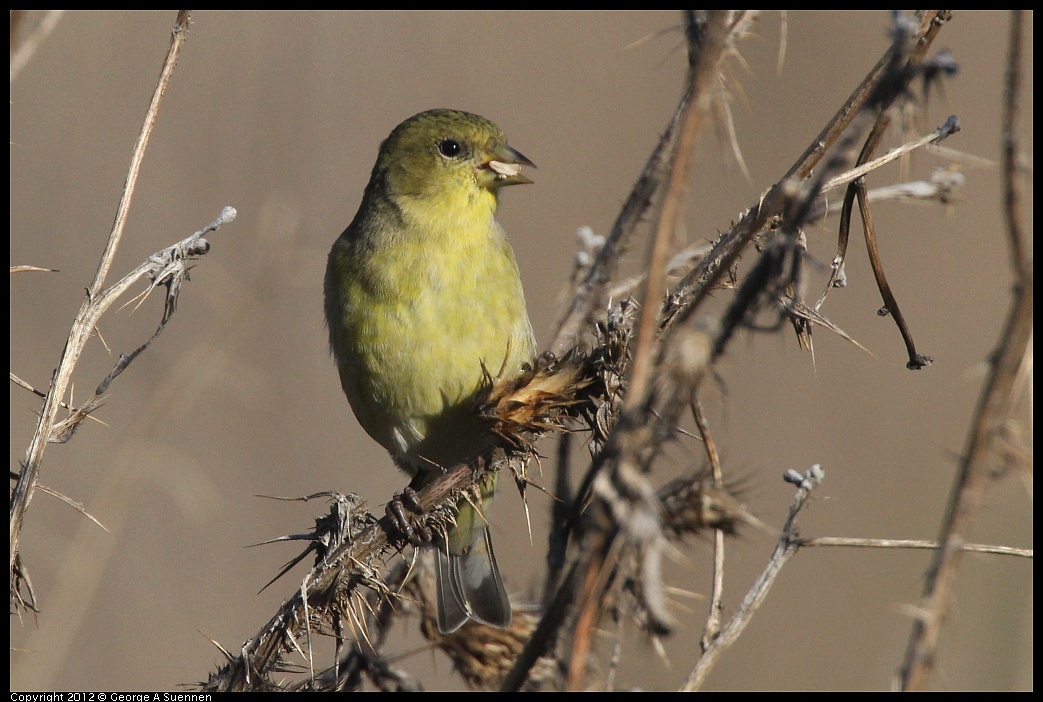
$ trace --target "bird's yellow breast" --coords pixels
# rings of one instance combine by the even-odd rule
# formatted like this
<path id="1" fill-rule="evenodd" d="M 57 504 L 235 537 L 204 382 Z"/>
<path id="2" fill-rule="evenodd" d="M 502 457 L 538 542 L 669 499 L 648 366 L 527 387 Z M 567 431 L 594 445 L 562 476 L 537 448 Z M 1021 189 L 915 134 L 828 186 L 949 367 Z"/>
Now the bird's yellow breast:
<path id="1" fill-rule="evenodd" d="M 472 187 L 471 193 L 447 197 L 432 206 L 423 201 L 400 202 L 392 226 L 365 226 L 365 236 L 352 237 L 347 231 L 332 251 L 327 274 L 327 317 L 344 389 L 358 419 L 368 433 L 413 471 L 433 463 L 447 468 L 482 447 L 484 439 L 473 417 L 473 397 L 482 380 L 482 365 L 495 375 L 502 367 L 512 374 L 533 357 L 535 347 L 516 261 L 505 234 L 493 218 L 495 195 Z"/>

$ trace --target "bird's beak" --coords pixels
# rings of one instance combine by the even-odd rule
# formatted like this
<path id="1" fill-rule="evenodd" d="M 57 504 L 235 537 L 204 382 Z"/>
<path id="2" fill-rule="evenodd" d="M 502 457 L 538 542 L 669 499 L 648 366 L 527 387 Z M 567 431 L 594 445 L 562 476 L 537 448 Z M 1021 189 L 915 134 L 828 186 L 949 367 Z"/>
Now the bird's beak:
<path id="1" fill-rule="evenodd" d="M 521 166 L 536 166 L 527 157 L 503 142 L 495 142 L 488 145 L 476 170 L 479 186 L 493 189 L 508 185 L 534 183 L 531 179 L 521 173 Z"/>

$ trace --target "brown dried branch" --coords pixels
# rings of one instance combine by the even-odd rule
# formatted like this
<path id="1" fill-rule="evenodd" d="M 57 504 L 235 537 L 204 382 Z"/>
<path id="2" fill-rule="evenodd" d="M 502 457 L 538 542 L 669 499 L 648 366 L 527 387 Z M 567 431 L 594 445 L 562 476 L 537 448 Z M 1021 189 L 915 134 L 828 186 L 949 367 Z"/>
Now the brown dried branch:
<path id="1" fill-rule="evenodd" d="M 680 134 L 674 149 L 662 207 L 648 259 L 644 299 L 635 337 L 634 359 L 630 371 L 629 391 L 624 401 L 623 411 L 634 412 L 646 402 L 655 352 L 653 338 L 656 334 L 658 306 L 651 304 L 663 293 L 669 247 L 681 211 L 683 196 L 688 186 L 689 173 L 697 141 L 713 103 L 714 88 L 721 70 L 720 65 L 738 37 L 744 35 L 750 19 L 744 12 L 712 11 L 701 17 L 690 10 L 686 25 L 689 47 L 689 91 L 692 100 L 684 109 Z"/>
<path id="2" fill-rule="evenodd" d="M 909 359 L 907 369 L 916 370 L 932 365 L 933 357 L 918 353 L 911 332 L 884 272 L 882 258 L 879 251 L 877 237 L 866 193 L 865 181 L 861 178 L 849 185 L 849 191 L 854 193 L 858 203 L 869 258 L 879 290 L 884 301 L 884 307 L 877 312 L 882 316 L 890 316 L 895 322 L 905 343 Z"/>
<path id="3" fill-rule="evenodd" d="M 597 474 L 593 484 L 592 520 L 596 527 L 584 536 L 574 622 L 569 631 L 566 688 L 576 690 L 586 687 L 586 671 L 595 628 L 600 623 L 613 576 L 624 552 L 640 554 L 643 590 L 652 631 L 668 632 L 671 620 L 660 597 L 659 566 L 665 542 L 652 488 L 642 476 L 650 456 L 653 434 L 643 426 L 656 350 L 657 306 L 652 304 L 663 287 L 668 248 L 678 218 L 696 141 L 711 106 L 713 89 L 720 72 L 720 64 L 735 39 L 732 32 L 740 33 L 745 18 L 722 10 L 698 14 L 691 10 L 686 17 L 689 60 L 688 94 L 692 95 L 683 112 L 680 135 L 674 149 L 662 208 L 649 257 L 643 308 L 638 322 L 627 390 L 618 422 L 601 456 L 608 456 L 607 469 Z"/>
<path id="4" fill-rule="evenodd" d="M 992 357 L 991 367 L 970 430 L 939 540 L 942 545 L 932 562 L 901 670 L 902 690 L 923 690 L 927 688 L 935 663 L 942 625 L 951 605 L 957 572 L 970 528 L 977 516 L 987 487 L 992 477 L 988 463 L 1019 394 L 1017 384 L 1022 366 L 1029 361 L 1033 327 L 1033 272 L 1023 250 L 1019 211 L 1011 211 L 1019 204 L 1018 153 L 1015 136 L 1021 65 L 1023 12 L 1012 11 L 1008 60 L 1004 134 L 1004 196 L 1013 271 L 1016 283 L 1012 305 L 1000 337 L 999 347 Z"/>
<path id="5" fill-rule="evenodd" d="M 857 198 L 870 263 L 880 292 L 885 304 L 879 314 L 890 315 L 898 327 L 905 343 L 909 359 L 907 367 L 914 370 L 929 366 L 934 358 L 917 353 L 912 335 L 885 275 L 868 199 L 865 177 L 869 164 L 888 159 L 891 153 L 880 159 L 872 159 L 891 121 L 889 110 L 880 113 L 859 155 L 856 167 L 851 171 L 854 177 L 848 186 L 844 203 L 838 247 L 838 253 L 833 262 L 833 274 L 827 289 L 835 284 L 843 268 L 849 236 L 850 218 L 852 198 Z M 951 116 L 936 132 L 920 142 L 926 143 L 945 138 L 959 129 L 959 120 Z M 819 302 L 820 306 L 825 297 L 825 292 Z"/>
<path id="6" fill-rule="evenodd" d="M 1003 171 L 1004 211 L 1008 224 L 1012 264 L 1018 282 L 1032 277 L 1031 260 L 1025 249 L 1021 209 L 1022 191 L 1021 179 L 1023 155 L 1021 151 L 1018 129 L 1018 116 L 1020 105 L 1024 15 L 1022 11 L 1013 11 L 1011 22 L 1007 71 L 1005 86 L 1003 125 Z"/>

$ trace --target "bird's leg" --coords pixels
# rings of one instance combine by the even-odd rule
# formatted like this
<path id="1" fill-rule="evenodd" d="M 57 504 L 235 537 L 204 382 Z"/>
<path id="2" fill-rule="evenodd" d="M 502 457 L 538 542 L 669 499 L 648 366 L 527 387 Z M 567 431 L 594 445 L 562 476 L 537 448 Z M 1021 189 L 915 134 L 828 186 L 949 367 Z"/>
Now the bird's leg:
<path id="1" fill-rule="evenodd" d="M 396 493 L 386 507 L 386 513 L 392 520 L 395 527 L 410 544 L 418 546 L 431 542 L 433 537 L 430 529 L 420 519 L 425 513 L 418 500 L 415 489 L 408 485 L 402 493 Z"/>

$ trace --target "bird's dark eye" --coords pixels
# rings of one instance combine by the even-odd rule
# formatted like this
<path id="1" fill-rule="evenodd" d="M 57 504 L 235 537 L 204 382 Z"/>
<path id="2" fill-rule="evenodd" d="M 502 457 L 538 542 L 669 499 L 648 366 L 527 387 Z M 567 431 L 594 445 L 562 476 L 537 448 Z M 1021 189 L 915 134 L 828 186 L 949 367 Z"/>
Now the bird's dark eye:
<path id="1" fill-rule="evenodd" d="M 453 158 L 457 156 L 462 152 L 462 148 L 459 142 L 453 139 L 447 138 L 438 142 L 437 147 L 440 154 L 448 158 Z"/>

